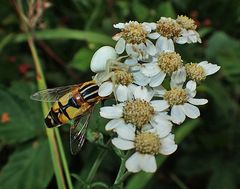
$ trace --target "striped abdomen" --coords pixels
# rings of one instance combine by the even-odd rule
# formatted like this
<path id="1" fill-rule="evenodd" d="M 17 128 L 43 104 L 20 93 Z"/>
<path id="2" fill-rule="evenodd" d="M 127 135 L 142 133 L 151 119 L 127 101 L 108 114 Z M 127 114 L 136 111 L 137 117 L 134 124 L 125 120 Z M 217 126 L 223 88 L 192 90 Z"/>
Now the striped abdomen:
<path id="1" fill-rule="evenodd" d="M 98 87 L 95 83 L 94 81 L 90 81 L 81 84 L 72 91 L 66 94 L 53 104 L 49 113 L 45 119 L 45 123 L 49 128 L 61 125 L 83 114 L 92 108 L 94 104 L 98 103 L 102 98 L 98 96 Z"/>

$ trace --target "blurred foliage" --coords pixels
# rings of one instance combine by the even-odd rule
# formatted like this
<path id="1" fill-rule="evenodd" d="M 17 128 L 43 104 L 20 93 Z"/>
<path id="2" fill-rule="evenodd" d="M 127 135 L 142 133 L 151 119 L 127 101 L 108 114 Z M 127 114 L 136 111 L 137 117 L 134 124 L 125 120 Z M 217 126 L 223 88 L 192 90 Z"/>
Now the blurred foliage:
<path id="1" fill-rule="evenodd" d="M 209 99 L 208 105 L 201 108 L 201 121 L 196 129 L 181 143 L 177 152 L 169 157 L 155 175 L 149 175 L 144 184 L 144 188 L 155 188 L 159 186 L 163 189 L 180 188 L 234 189 L 240 187 L 240 182 L 238 178 L 240 174 L 240 145 L 239 141 L 240 129 L 240 113 L 239 109 L 240 93 L 240 2 L 236 0 L 191 1 L 187 0 L 158 1 L 136 0 L 131 1 L 121 0 L 116 1 L 108 0 L 73 0 L 69 1 L 53 0 L 52 5 L 44 14 L 34 34 L 46 79 L 49 87 L 61 86 L 90 80 L 93 75 L 90 71 L 89 66 L 92 55 L 96 49 L 103 45 L 115 45 L 111 38 L 115 31 L 112 26 L 115 23 L 132 20 L 153 22 L 157 20 L 162 16 L 169 16 L 174 17 L 180 14 L 185 14 L 195 19 L 199 26 L 202 37 L 204 43 L 182 46 L 178 46 L 177 50 L 183 55 L 183 59 L 187 61 L 195 61 L 208 60 L 221 66 L 220 72 L 205 81 L 204 85 L 199 89 L 200 95 Z M 0 189 L 17 188 L 31 189 L 56 188 L 56 181 L 52 178 L 53 173 L 40 104 L 29 99 L 30 95 L 36 91 L 35 77 L 33 61 L 26 42 L 26 35 L 21 32 L 18 16 L 11 1 L 1 1 L 0 12 L 1 17 L 0 26 L 0 126 Z M 76 174 L 84 181 L 100 149 L 96 144 L 103 144 L 104 126 L 107 120 L 99 119 L 98 106 L 92 117 L 87 137 L 88 141 L 79 155 L 75 156 L 70 156 L 68 125 L 61 127 L 61 136 L 63 140 L 71 172 Z M 100 172 L 96 176 L 95 181 L 102 180 L 110 185 L 114 180 L 119 164 L 119 158 L 114 154 L 109 152 L 100 168 Z M 127 188 L 132 189 L 137 187 L 129 177 Z M 82 183 L 73 178 L 75 188 L 80 188 Z M 141 173 L 134 177 L 140 180 L 147 176 Z M 96 184 L 95 188 L 101 188 L 102 186 Z"/>

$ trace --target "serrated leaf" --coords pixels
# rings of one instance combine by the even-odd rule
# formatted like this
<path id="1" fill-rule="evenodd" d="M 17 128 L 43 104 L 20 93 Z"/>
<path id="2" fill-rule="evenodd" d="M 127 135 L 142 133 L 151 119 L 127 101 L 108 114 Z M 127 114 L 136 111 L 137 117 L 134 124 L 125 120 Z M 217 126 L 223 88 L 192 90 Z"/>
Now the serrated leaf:
<path id="1" fill-rule="evenodd" d="M 11 156 L 7 164 L 3 168 L 0 172 L 0 183 L 1 189 L 41 189 L 45 189 L 52 177 L 53 171 L 51 163 L 51 159 L 49 149 L 48 142 L 45 138 L 44 140 L 36 141 L 29 145 L 15 151 Z"/>
<path id="2" fill-rule="evenodd" d="M 74 56 L 69 66 L 73 67 L 74 68 L 84 72 L 85 71 L 89 70 L 90 64 L 91 59 L 94 53 L 94 52 L 89 49 L 85 48 L 81 48 Z"/>

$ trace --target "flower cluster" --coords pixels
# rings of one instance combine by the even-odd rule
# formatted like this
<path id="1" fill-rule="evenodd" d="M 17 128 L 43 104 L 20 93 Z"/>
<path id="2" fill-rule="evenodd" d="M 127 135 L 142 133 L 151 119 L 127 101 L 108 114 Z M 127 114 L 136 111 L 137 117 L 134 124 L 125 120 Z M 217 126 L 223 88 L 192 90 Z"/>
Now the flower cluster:
<path id="1" fill-rule="evenodd" d="M 187 118 L 195 119 L 200 116 L 200 112 L 197 106 L 206 104 L 209 100 L 196 98 L 197 86 L 209 75 L 216 73 L 220 68 L 219 66 L 203 61 L 199 63 L 185 63 L 180 54 L 175 51 L 175 44 L 180 44 L 201 42 L 200 36 L 196 30 L 197 26 L 193 20 L 185 16 L 179 16 L 175 19 L 162 17 L 155 23 L 140 23 L 133 21 L 115 24 L 114 27 L 120 30 L 113 38 L 116 42 L 115 48 L 107 46 L 100 48 L 94 55 L 91 62 L 91 68 L 96 74 L 93 78 L 99 86 L 99 96 L 104 97 L 113 94 L 116 100 L 116 104 L 100 108 L 100 116 L 110 120 L 105 127 L 107 131 L 115 132 L 117 137 L 113 138 L 112 142 L 115 147 L 122 150 L 133 150 L 132 154 L 126 161 L 125 166 L 129 172 L 137 172 L 141 170 L 148 172 L 155 172 L 157 168 L 155 156 L 159 154 L 168 155 L 176 151 L 177 147 L 174 140 L 174 135 L 172 131 L 173 126 L 182 124 Z"/>

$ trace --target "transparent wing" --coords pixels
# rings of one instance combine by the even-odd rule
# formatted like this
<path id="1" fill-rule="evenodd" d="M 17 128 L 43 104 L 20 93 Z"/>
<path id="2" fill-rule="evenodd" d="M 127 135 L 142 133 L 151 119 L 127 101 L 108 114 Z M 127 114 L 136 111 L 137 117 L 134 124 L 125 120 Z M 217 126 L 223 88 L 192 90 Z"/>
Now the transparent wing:
<path id="1" fill-rule="evenodd" d="M 74 155 L 78 153 L 83 145 L 85 140 L 85 135 L 87 131 L 88 124 L 92 113 L 93 107 L 85 116 L 81 116 L 76 119 L 75 119 L 73 124 L 70 128 L 70 145 L 71 153 Z M 83 124 L 79 123 L 84 119 Z"/>
<path id="2" fill-rule="evenodd" d="M 39 101 L 54 102 L 58 100 L 63 96 L 74 89 L 75 88 L 79 86 L 80 85 L 68 85 L 70 86 L 57 87 L 57 88 L 42 90 L 43 91 L 39 91 L 31 95 L 30 98 L 33 100 Z"/>

